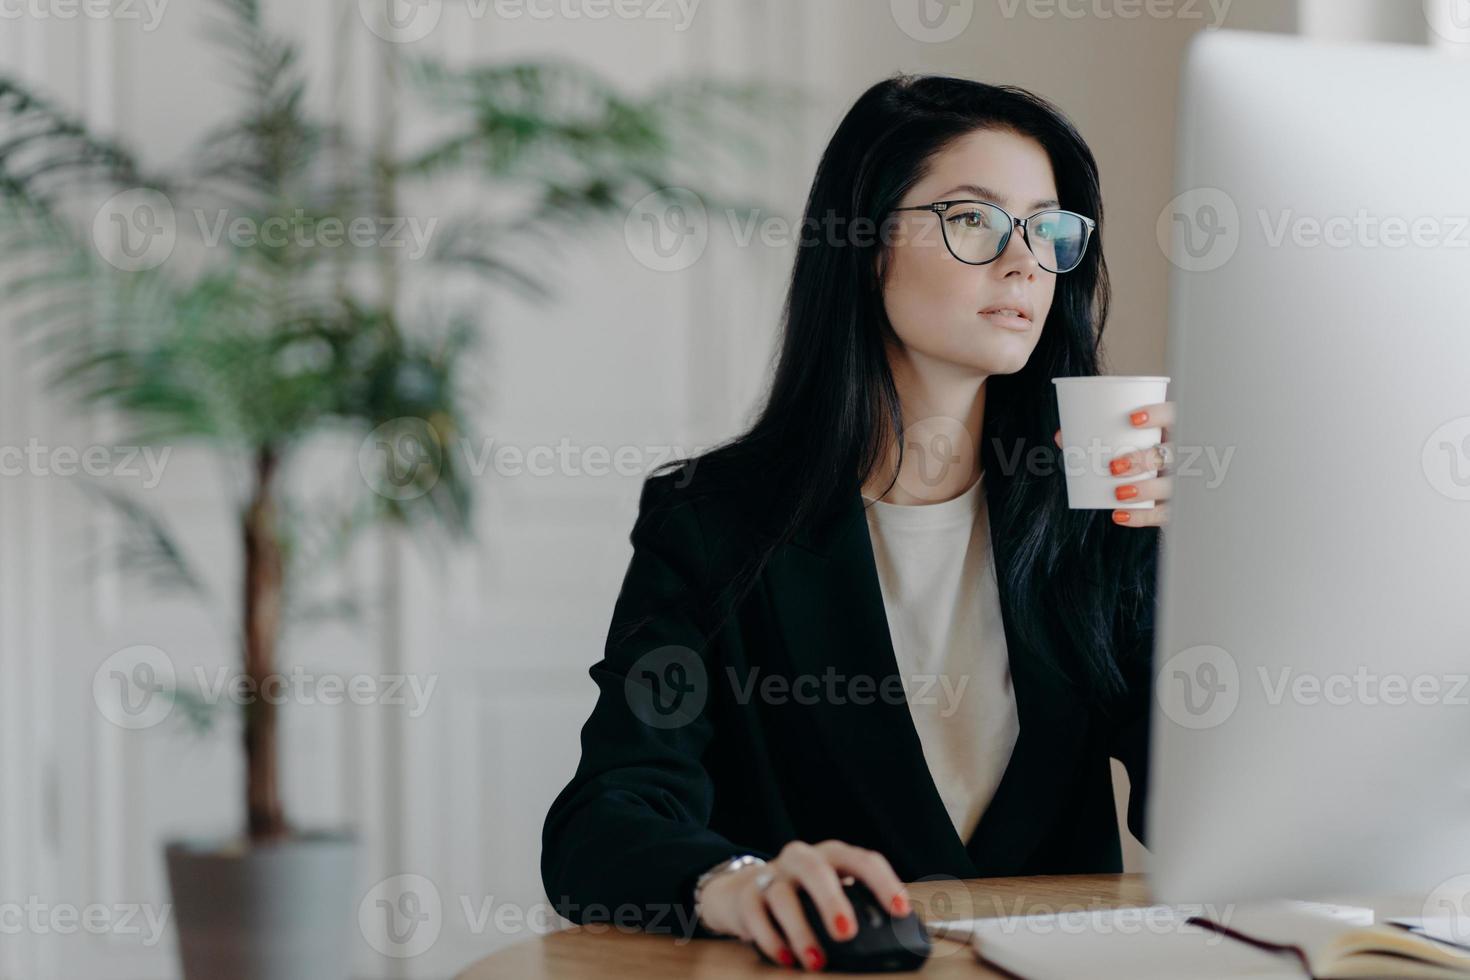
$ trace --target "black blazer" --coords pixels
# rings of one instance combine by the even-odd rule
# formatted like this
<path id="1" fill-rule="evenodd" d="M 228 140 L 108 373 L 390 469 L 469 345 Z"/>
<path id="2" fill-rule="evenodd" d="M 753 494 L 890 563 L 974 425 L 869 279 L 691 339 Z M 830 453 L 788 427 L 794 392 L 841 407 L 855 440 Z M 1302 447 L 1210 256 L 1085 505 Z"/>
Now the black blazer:
<path id="1" fill-rule="evenodd" d="M 596 705 L 581 731 L 581 763 L 545 818 L 541 860 L 542 884 L 558 913 L 577 923 L 604 922 L 687 935 L 709 935 L 692 920 L 692 886 L 699 873 L 729 856 L 748 852 L 770 859 L 787 841 L 837 839 L 883 852 L 901 879 L 1122 871 L 1109 757 L 1120 758 L 1131 778 L 1127 825 L 1146 844 L 1143 825 L 1152 680 L 1149 657 L 1134 657 L 1125 709 L 1106 720 L 1070 687 L 1036 666 L 1005 626 L 1020 728 L 1017 744 L 997 791 L 969 840 L 958 836 L 931 778 L 900 682 L 858 485 L 781 547 L 725 625 L 709 635 L 722 607 L 714 598 L 755 536 L 750 494 L 700 494 L 700 465 L 646 479 L 630 539 L 635 549 L 615 605 L 604 657 L 588 671 L 600 690 Z M 1117 623 L 1122 650 L 1152 649 L 1152 609 L 1139 622 Z"/>

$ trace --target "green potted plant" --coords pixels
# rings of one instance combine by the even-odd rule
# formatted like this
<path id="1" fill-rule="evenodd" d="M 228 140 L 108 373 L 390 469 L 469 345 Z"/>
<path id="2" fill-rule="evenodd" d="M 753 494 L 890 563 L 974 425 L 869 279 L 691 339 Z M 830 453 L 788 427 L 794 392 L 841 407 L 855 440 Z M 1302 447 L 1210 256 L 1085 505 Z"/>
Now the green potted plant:
<path id="1" fill-rule="evenodd" d="M 26 85 L 0 74 L 0 311 L 33 335 L 60 391 L 127 424 L 137 445 L 195 444 L 213 451 L 243 478 L 233 518 L 240 545 L 238 631 L 239 666 L 253 691 L 278 671 L 278 650 L 310 561 L 343 553 L 359 531 L 387 526 L 438 529 L 440 540 L 466 534 L 473 489 L 449 447 L 469 426 L 465 357 L 484 327 L 476 310 L 436 315 L 407 309 L 402 251 L 383 247 L 320 247 L 337 228 L 384 228 L 402 221 L 401 193 L 435 186 L 441 175 L 470 175 L 514 191 L 522 206 L 497 216 L 462 214 L 440 225 L 412 274 L 466 269 L 491 286 L 549 300 L 552 283 L 520 262 L 529 235 L 554 246 L 563 229 L 582 235 L 594 217 L 616 226 L 640 198 L 690 189 L 714 152 L 752 147 L 740 126 L 788 95 L 770 89 L 682 79 L 640 97 L 625 96 L 584 67 L 555 62 L 457 66 L 404 58 L 398 45 L 379 45 L 383 68 L 406 99 L 410 94 L 450 125 L 425 145 L 403 152 L 389 112 L 367 141 L 307 110 L 308 77 L 296 45 L 267 28 L 256 0 L 215 0 L 216 42 L 238 72 L 240 99 L 234 116 L 201 138 L 185 167 L 158 173 Z M 243 831 L 234 841 L 170 841 L 166 853 L 184 973 L 191 980 L 347 976 L 355 881 L 352 828 L 313 833 L 291 825 L 281 798 L 278 707 L 259 697 L 245 706 L 240 722 L 245 764 Z M 332 513 L 318 513 L 295 495 L 290 475 L 312 460 L 312 439 L 336 433 L 374 448 L 361 456 L 365 489 Z M 168 585 L 199 586 L 164 517 L 104 486 L 101 495 L 132 523 Z M 194 239 L 178 214 L 215 215 Z M 157 692 L 189 703 L 188 718 L 205 716 L 186 691 Z M 208 235 L 208 227 L 254 230 L 250 236 Z M 333 546 L 309 547 L 325 526 Z M 424 448 L 436 449 L 432 467 L 421 466 Z"/>

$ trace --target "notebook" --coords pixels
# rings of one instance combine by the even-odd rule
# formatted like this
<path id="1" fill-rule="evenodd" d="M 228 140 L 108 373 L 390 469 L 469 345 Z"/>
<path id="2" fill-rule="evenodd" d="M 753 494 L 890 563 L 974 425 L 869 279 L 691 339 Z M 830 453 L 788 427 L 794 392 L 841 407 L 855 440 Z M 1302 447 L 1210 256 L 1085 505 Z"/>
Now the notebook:
<path id="1" fill-rule="evenodd" d="M 934 923 L 933 933 L 968 940 L 980 960 L 1023 980 L 1059 980 L 1084 976 L 1098 980 L 1176 980 L 1180 977 L 1263 978 L 1286 980 L 1382 977 L 1470 979 L 1470 947 L 1457 946 L 1443 937 L 1453 932 L 1440 923 L 1404 919 L 1376 922 L 1372 908 L 1281 899 L 1224 906 L 1148 906 L 1118 909 L 1099 909 Z"/>

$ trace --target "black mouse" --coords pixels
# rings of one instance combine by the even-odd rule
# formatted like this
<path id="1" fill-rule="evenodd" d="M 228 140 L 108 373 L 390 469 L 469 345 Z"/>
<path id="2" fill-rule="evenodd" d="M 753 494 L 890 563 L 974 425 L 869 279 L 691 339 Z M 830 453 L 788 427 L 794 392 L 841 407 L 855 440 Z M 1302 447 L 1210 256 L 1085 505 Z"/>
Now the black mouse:
<path id="1" fill-rule="evenodd" d="M 809 924 L 826 959 L 825 970 L 840 972 L 894 972 L 918 970 L 931 954 L 932 944 L 927 931 L 915 911 L 900 917 L 893 916 L 877 899 L 865 883 L 846 876 L 842 881 L 843 889 L 856 913 L 857 932 L 851 939 L 836 941 L 828 933 L 814 902 L 804 889 L 798 886 L 797 892 Z M 757 947 L 762 959 L 773 965 L 777 964 Z"/>

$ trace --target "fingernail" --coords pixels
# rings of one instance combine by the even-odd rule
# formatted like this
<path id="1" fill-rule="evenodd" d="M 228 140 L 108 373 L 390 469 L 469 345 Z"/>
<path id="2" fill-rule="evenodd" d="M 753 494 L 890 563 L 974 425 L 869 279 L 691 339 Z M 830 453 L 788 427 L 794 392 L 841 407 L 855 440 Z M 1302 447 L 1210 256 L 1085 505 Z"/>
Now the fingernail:
<path id="1" fill-rule="evenodd" d="M 1149 417 L 1147 411 L 1140 411 L 1133 413 L 1130 417 L 1131 423 L 1136 426 L 1140 426 L 1146 423 Z"/>
<path id="2" fill-rule="evenodd" d="M 778 952 L 778 960 L 782 966 L 789 967 L 795 967 L 796 963 L 794 956 L 791 951 L 783 947 Z"/>
<path id="3" fill-rule="evenodd" d="M 837 936 L 844 939 L 849 938 L 852 934 L 853 930 L 853 926 L 851 922 L 845 914 L 838 914 L 834 920 L 835 931 Z"/>
<path id="4" fill-rule="evenodd" d="M 1112 515 L 1115 523 L 1124 524 L 1128 523 L 1130 519 L 1129 511 L 1125 510 L 1114 510 Z"/>
<path id="5" fill-rule="evenodd" d="M 1127 457 L 1120 457 L 1110 462 L 1110 470 L 1113 475 L 1120 475 L 1128 471 L 1131 466 L 1131 460 Z"/>
<path id="6" fill-rule="evenodd" d="M 1131 499 L 1137 496 L 1139 491 L 1137 485 L 1122 485 L 1115 488 L 1115 495 L 1118 500 L 1126 500 Z"/>
<path id="7" fill-rule="evenodd" d="M 908 901 L 904 895 L 900 894 L 894 896 L 891 902 L 891 909 L 894 915 L 901 916 L 905 916 L 909 914 L 910 908 Z"/>
<path id="8" fill-rule="evenodd" d="M 808 968 L 814 970 L 821 970 L 825 964 L 825 959 L 821 951 L 816 946 L 811 946 L 806 949 L 805 954 L 805 958 Z"/>

